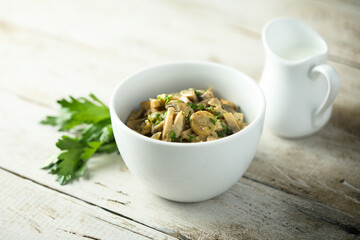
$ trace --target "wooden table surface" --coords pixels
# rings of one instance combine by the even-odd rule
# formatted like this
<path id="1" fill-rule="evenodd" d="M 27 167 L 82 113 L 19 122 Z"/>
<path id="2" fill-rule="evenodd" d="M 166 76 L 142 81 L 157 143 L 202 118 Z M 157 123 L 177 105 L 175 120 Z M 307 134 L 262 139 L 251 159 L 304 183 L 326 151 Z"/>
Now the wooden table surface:
<path id="1" fill-rule="evenodd" d="M 284 0 L 224 1 L 156 0 L 150 1 L 52 0 L 0 0 L 0 228 L 0 239 L 242 239 L 360 239 L 360 2 L 355 0 L 308 0 L 300 1 Z M 57 114 L 56 100 L 70 95 L 85 96 L 91 92 L 107 103 L 115 86 L 127 75 L 147 66 L 174 60 L 202 60 L 222 63 L 243 71 L 258 81 L 263 68 L 264 53 L 261 41 L 261 29 L 268 20 L 282 16 L 290 16 L 300 19 L 318 31 L 329 44 L 329 64 L 336 68 L 341 78 L 341 89 L 335 102 L 331 119 L 321 131 L 310 137 L 297 140 L 283 140 L 265 129 L 255 158 L 243 177 L 227 192 L 211 200 L 199 203 L 185 204 L 168 201 L 151 194 L 130 174 L 119 155 L 115 154 L 93 158 L 90 162 L 86 178 L 64 186 L 55 183 L 55 177 L 40 169 L 49 157 L 56 152 L 55 142 L 60 135 L 54 128 L 38 125 L 45 115 Z"/>

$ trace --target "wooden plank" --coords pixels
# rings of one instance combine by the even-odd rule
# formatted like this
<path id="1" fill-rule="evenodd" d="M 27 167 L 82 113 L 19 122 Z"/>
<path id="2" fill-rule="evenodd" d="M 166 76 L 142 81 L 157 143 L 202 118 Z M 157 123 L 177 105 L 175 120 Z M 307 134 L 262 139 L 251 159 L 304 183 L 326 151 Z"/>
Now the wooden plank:
<path id="1" fill-rule="evenodd" d="M 96 94 L 106 101 L 115 84 L 126 75 L 141 67 L 158 62 L 181 58 L 218 61 L 240 68 L 256 79 L 261 75 L 262 49 L 258 33 L 263 20 L 270 15 L 251 14 L 251 3 L 243 16 L 225 6 L 223 10 L 200 3 L 174 2 L 166 6 L 143 2 L 129 2 L 102 4 L 96 1 L 83 5 L 80 1 L 64 3 L 60 1 L 40 4 L 13 1 L 9 4 L 21 4 L 28 12 L 24 12 L 15 5 L 9 8 L 3 4 L 0 16 L 7 20 L 1 24 L 0 52 L 4 56 L 0 60 L 0 86 L 17 94 L 27 100 L 43 105 L 52 105 L 56 99 L 70 94 L 83 95 L 96 89 Z M 360 71 L 342 65 L 336 65 L 342 79 L 342 89 L 336 102 L 332 119 L 324 131 L 308 139 L 296 141 L 286 141 L 277 138 L 265 131 L 257 156 L 246 175 L 251 178 L 276 188 L 328 204 L 359 219 L 358 168 L 359 101 L 356 94 L 360 88 L 357 79 Z M 267 237 L 259 229 L 255 230 L 244 222 L 246 218 L 254 219 L 255 224 L 262 221 L 261 217 L 242 213 L 253 210 L 231 203 L 233 214 L 222 212 L 223 204 L 193 205 L 202 208 L 211 208 L 212 215 L 221 214 L 201 227 L 202 220 L 210 215 L 203 212 L 195 212 L 195 219 L 188 222 L 180 218 L 193 218 L 187 207 L 176 208 L 171 204 L 159 213 L 155 211 L 169 203 L 148 194 L 127 172 L 118 173 L 106 170 L 118 163 L 118 169 L 124 169 L 123 165 L 112 158 L 106 160 L 102 158 L 92 162 L 92 173 L 83 192 L 77 193 L 83 187 L 82 182 L 59 189 L 102 204 L 108 208 L 134 216 L 150 225 L 179 236 L 204 237 L 228 236 L 236 239 L 238 236 Z M 23 125 L 22 129 L 12 129 L 7 147 L 18 146 L 17 153 L 9 152 L 6 166 L 21 173 L 24 171 L 24 161 L 33 163 L 33 155 L 38 157 L 37 165 L 53 151 L 47 144 L 55 141 L 57 136 L 50 130 L 44 133 L 36 123 L 47 110 L 40 108 L 36 110 L 26 105 L 18 105 L 40 113 L 29 120 L 34 124 L 28 127 L 27 122 L 8 120 L 12 114 L 20 119 L 26 119 L 34 112 L 16 113 L 20 109 L 13 109 L 6 118 L 9 123 Z M 316 24 L 322 24 L 340 8 L 342 18 L 335 18 L 340 24 L 333 24 L 338 31 L 346 23 L 356 30 L 334 36 L 345 42 L 346 55 L 334 60 L 357 68 L 357 60 L 351 59 L 347 38 L 356 40 L 358 25 L 348 20 L 348 16 L 356 20 L 355 9 L 345 11 L 339 6 L 324 10 L 322 20 Z M 354 232 L 358 231 L 352 220 L 347 224 L 339 216 L 321 208 L 319 212 L 309 214 L 333 224 L 337 228 Z M 293 207 L 283 219 L 312 232 L 315 228 L 309 228 L 303 217 L 299 218 L 300 223 L 294 223 L 292 216 L 298 216 Z M 39 170 L 27 176 L 58 187 L 51 177 Z M 279 227 L 274 223 L 269 226 L 274 227 L 273 236 L 282 231 L 284 239 L 289 228 Z M 257 29 L 242 27 L 254 23 L 246 14 L 259 18 Z M 277 1 L 271 14 L 280 13 L 282 1 Z M 140 16 L 155 13 L 146 21 L 138 22 Z M 179 225 L 170 230 L 171 219 L 177 219 Z M 130 198 L 115 191 L 135 193 Z M 264 210 L 257 205 L 267 205 L 264 199 L 253 208 Z M 322 12 L 318 8 L 308 11 L 315 15 Z M 228 218 L 232 220 L 224 223 L 225 227 L 215 227 Z M 253 203 L 249 197 L 239 205 Z M 32 135 L 47 139 L 33 141 Z M 18 144 L 24 137 L 27 143 L 23 146 Z M 299 233 L 293 229 L 288 233 L 292 236 Z M 114 183 L 114 179 L 122 179 L 123 183 Z M 268 208 L 275 208 L 276 215 L 278 210 L 273 203 Z M 281 203 L 284 194 L 276 197 Z M 238 219 L 235 214 L 241 214 L 245 218 Z M 103 198 L 98 197 L 99 192 L 106 194 Z M 69 21 L 67 26 L 62 28 L 64 21 Z M 359 55 L 355 44 L 354 55 Z M 304 11 L 309 7 L 304 6 L 299 10 Z M 27 134 L 28 128 L 36 130 Z M 234 188 L 243 194 L 243 189 Z M 249 193 L 257 190 L 257 185 Z M 240 222 L 239 226 L 234 226 L 235 222 Z M 336 45 L 340 51 L 341 43 Z M 294 1 L 288 4 L 294 7 Z M 266 193 L 265 189 L 258 197 Z M 282 204 L 287 206 L 291 201 Z M 234 211 L 238 207 L 242 211 Z M 92 25 L 93 29 L 85 27 Z"/>
<path id="2" fill-rule="evenodd" d="M 255 160 L 246 173 L 247 176 L 288 192 L 319 201 L 339 209 L 355 217 L 360 217 L 359 202 L 359 193 L 354 189 L 359 189 L 359 164 L 355 159 L 359 159 L 360 105 L 357 95 L 360 85 L 358 78 L 360 70 L 332 62 L 339 72 L 342 79 L 341 89 L 335 103 L 333 115 L 329 124 L 320 132 L 310 138 L 294 141 L 282 140 L 265 131 Z M 0 58 L 0 86 L 21 96 L 25 99 L 43 105 L 54 106 L 55 100 L 71 94 L 80 96 L 96 90 L 96 94 L 106 101 L 115 85 L 125 76 L 138 68 L 146 66 L 148 61 L 156 61 L 151 53 L 143 54 L 142 58 L 143 62 L 135 60 L 128 60 L 127 56 L 115 55 L 92 48 L 72 44 L 14 27 L 10 25 L 3 25 L 0 29 L 0 51 L 3 58 Z M 247 37 L 237 38 L 245 47 L 241 50 L 245 56 L 253 54 L 253 59 L 261 62 L 261 40 Z M 254 76 L 259 76 L 261 72 L 260 64 L 245 61 L 234 64 Z M 239 56 L 224 54 L 221 60 L 225 63 L 234 63 Z M 221 54 L 223 47 L 214 48 L 214 52 Z M 164 53 L 164 59 L 171 58 L 171 53 Z M 56 142 L 56 135 L 49 142 Z M 198 59 L 206 60 L 207 56 Z M 192 41 L 188 40 L 190 46 Z"/>
<path id="3" fill-rule="evenodd" d="M 0 169 L 0 239 L 7 239 L 91 239 L 95 240 L 108 239 L 176 239 L 172 237 L 122 217 L 110 213 L 96 206 L 92 206 L 86 203 L 37 184 Z"/>
<path id="4" fill-rule="evenodd" d="M 360 39 L 360 21 L 358 4 L 355 5 L 348 1 L 346 5 L 341 1 L 334 1 L 338 4 L 333 4 L 322 1 L 275 0 L 271 1 L 259 0 L 249 2 L 233 0 L 221 1 L 207 1 L 203 0 L 195 1 L 140 1 L 109 1 L 105 4 L 101 1 L 92 1 L 85 3 L 81 1 L 53 1 L 45 4 L 40 0 L 29 1 L 21 0 L 15 0 L 2 5 L 0 9 L 0 20 L 13 24 L 17 26 L 80 45 L 88 45 L 113 51 L 120 54 L 126 54 L 129 58 L 152 54 L 156 60 L 168 60 L 163 57 L 169 54 L 177 59 L 184 57 L 197 58 L 204 55 L 211 58 L 221 59 L 225 55 L 231 54 L 238 56 L 237 61 L 242 62 L 242 43 L 236 35 L 245 35 L 259 39 L 261 30 L 265 23 L 273 18 L 284 16 L 295 17 L 313 26 L 324 38 L 329 43 L 331 59 L 356 67 L 360 69 L 360 48 L 358 43 Z M 219 55 L 215 55 L 214 50 L 223 45 L 223 50 Z M 252 61 L 252 55 L 247 55 L 245 59 Z"/>
<path id="5" fill-rule="evenodd" d="M 355 4 L 351 1 L 341 1 L 337 0 L 329 1 L 319 1 L 309 0 L 305 1 L 287 0 L 275 0 L 271 1 L 259 0 L 249 2 L 245 1 L 230 0 L 225 2 L 201 0 L 203 1 L 160 1 L 166 4 L 170 9 L 174 9 L 186 11 L 190 15 L 199 15 L 203 18 L 216 22 L 221 22 L 224 28 L 227 27 L 241 34 L 256 38 L 261 38 L 260 34 L 263 27 L 269 20 L 280 17 L 293 17 L 305 22 L 311 26 L 322 35 L 329 46 L 330 59 L 353 67 L 360 68 L 360 48 L 358 43 L 360 40 L 360 8 L 359 4 Z"/>
<path id="6" fill-rule="evenodd" d="M 268 183 L 282 190 L 316 200 L 350 213 L 352 216 L 360 217 L 360 105 L 357 93 L 360 89 L 360 82 L 355 80 L 360 72 L 344 65 L 332 63 L 339 71 L 342 78 L 341 88 L 338 96 L 334 104 L 332 116 L 328 124 L 319 132 L 310 137 L 296 140 L 290 140 L 278 138 L 268 131 L 264 131 L 257 154 L 255 159 L 246 173 L 246 176 Z"/>
<path id="7" fill-rule="evenodd" d="M 325 239 L 332 238 L 336 239 L 356 237 L 360 232 L 360 220 L 343 213 L 325 205 L 290 194 L 285 193 L 270 186 L 247 178 L 243 178 L 223 195 L 202 203 L 184 204 L 164 200 L 148 192 L 127 170 L 119 155 L 112 155 L 91 160 L 89 164 L 90 169 L 88 177 L 69 185 L 61 186 L 54 181 L 54 176 L 49 175 L 40 168 L 48 156 L 54 153 L 54 148 L 48 143 L 55 142 L 57 135 L 52 128 L 41 126 L 37 124 L 44 114 L 52 113 L 51 109 L 28 102 L 4 91 L 0 91 L 0 110 L 3 114 L 0 132 L 2 136 L 0 142 L 2 157 L 0 167 L 63 193 L 96 205 L 112 213 L 120 214 L 152 228 L 181 239 L 208 239 L 271 238 L 276 239 L 283 238 Z"/>

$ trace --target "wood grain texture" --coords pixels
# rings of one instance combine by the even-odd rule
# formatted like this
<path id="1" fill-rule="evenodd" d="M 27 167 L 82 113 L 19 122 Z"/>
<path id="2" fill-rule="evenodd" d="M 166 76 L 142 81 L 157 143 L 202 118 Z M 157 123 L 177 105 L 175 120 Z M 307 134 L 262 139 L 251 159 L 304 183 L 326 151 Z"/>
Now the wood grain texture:
<path id="1" fill-rule="evenodd" d="M 142 224 L 179 238 L 208 239 L 267 238 L 293 238 L 300 236 L 307 238 L 351 238 L 359 236 L 360 199 L 360 101 L 358 97 L 360 69 L 360 27 L 359 5 L 353 1 L 293 1 L 275 0 L 270 3 L 258 0 L 249 2 L 239 1 L 106 1 L 50 1 L 0 1 L 0 95 L 1 101 L 0 148 L 6 158 L 0 158 L 0 167 L 16 173 L 74 197 L 102 207 L 113 214 L 120 214 L 134 219 Z M 56 100 L 69 95 L 84 96 L 92 91 L 106 102 L 113 88 L 127 75 L 146 66 L 172 60 L 205 60 L 227 64 L 243 71 L 258 80 L 264 63 L 260 32 L 263 25 L 272 17 L 289 16 L 299 18 L 314 27 L 330 45 L 330 64 L 336 68 L 341 78 L 341 89 L 334 105 L 332 117 L 324 129 L 309 138 L 289 141 L 276 137 L 265 129 L 256 157 L 242 180 L 224 195 L 205 203 L 189 205 L 177 204 L 160 199 L 149 193 L 139 185 L 116 155 L 93 159 L 89 164 L 90 170 L 86 179 L 64 187 L 58 186 L 49 175 L 39 169 L 45 160 L 57 150 L 52 145 L 60 135 L 52 129 L 39 126 L 38 121 L 47 114 L 54 113 Z M 271 217 L 265 217 L 268 210 Z"/>
<path id="2" fill-rule="evenodd" d="M 124 218 L 107 212 L 95 206 L 92 206 L 81 201 L 49 189 L 0 169 L 0 239 L 22 239 L 26 240 L 35 239 L 90 239 L 94 240 L 111 239 L 176 239 L 167 235 Z"/>
<path id="3" fill-rule="evenodd" d="M 195 21 L 199 31 L 191 33 L 196 35 L 184 39 L 186 19 L 183 15 L 177 26 L 179 31 L 172 33 L 178 36 L 180 43 L 191 46 L 192 52 L 180 51 L 179 47 L 171 48 L 172 41 L 158 53 L 145 50 L 154 49 L 156 44 L 151 41 L 158 41 L 159 36 L 148 35 L 146 48 L 143 44 L 130 47 L 126 37 L 133 38 L 132 43 L 139 37 L 137 32 L 130 32 L 123 26 L 119 32 L 103 32 L 110 39 L 102 38 L 103 44 L 116 36 L 119 40 L 119 44 L 114 46 L 110 44 L 103 48 L 93 38 L 87 43 L 82 43 L 87 39 L 70 40 L 47 33 L 45 29 L 39 29 L 46 33 L 4 23 L 0 26 L 1 42 L 0 47 L 3 58 L 0 59 L 0 86 L 23 97 L 27 100 L 43 105 L 54 106 L 55 100 L 70 94 L 81 96 L 93 91 L 106 101 L 115 85 L 125 76 L 142 67 L 165 60 L 190 57 L 200 60 L 210 59 L 238 67 L 256 78 L 262 73 L 262 48 L 259 36 L 251 36 L 245 33 L 235 32 L 220 23 L 211 25 L 211 30 L 218 35 L 209 34 L 209 29 L 202 18 Z M 360 189 L 359 145 L 360 127 L 360 101 L 357 95 L 360 85 L 358 79 L 360 70 L 340 63 L 330 62 L 339 72 L 342 83 L 340 92 L 335 102 L 332 118 L 327 126 L 319 133 L 309 138 L 293 141 L 282 140 L 271 134 L 264 134 L 255 160 L 245 175 L 280 189 L 328 204 L 356 217 L 360 217 L 359 193 L 353 189 Z M 150 29 L 160 26 L 159 33 L 166 40 L 171 27 L 150 19 L 145 28 Z M 342 184 L 343 180 L 355 187 L 350 188 Z M 241 55 L 229 54 L 231 49 Z M 168 12 L 157 10 L 166 17 Z M 135 50 L 143 54 L 131 54 Z M 170 12 L 178 9 L 168 7 Z M 199 48 L 199 39 L 203 39 Z M 148 5 L 154 8 L 158 6 Z M 181 11 L 177 14 L 185 14 Z M 220 44 L 222 40 L 226 44 Z M 119 51 L 122 45 L 123 51 Z"/>
<path id="4" fill-rule="evenodd" d="M 8 157 L 1 159 L 0 166 L 4 170 L 12 172 L 62 193 L 95 205 L 111 213 L 126 217 L 151 228 L 180 239 L 237 239 L 242 238 L 257 239 L 261 238 L 286 239 L 300 237 L 306 239 L 327 239 L 352 238 L 360 234 L 360 220 L 320 203 L 278 190 L 272 186 L 247 177 L 243 178 L 228 191 L 220 196 L 206 202 L 191 204 L 183 204 L 164 200 L 148 192 L 127 170 L 119 155 L 112 155 L 93 159 L 89 164 L 89 175 L 84 179 L 62 187 L 54 181 L 54 177 L 40 169 L 48 155 L 52 154 L 54 149 L 49 145 L 57 137 L 52 128 L 35 125 L 26 123 L 35 123 L 39 121 L 44 113 L 51 113 L 52 110 L 23 100 L 12 94 L 0 90 L 0 111 L 9 117 L 3 119 L 4 123 L 0 130 L 6 140 L 1 143 L 3 155 Z M 11 147 L 15 145 L 19 138 L 9 137 L 21 135 L 22 143 L 15 152 Z M 6 128 L 11 122 L 18 127 L 14 128 Z M 7 102 L 12 102 L 13 108 L 7 108 Z M 27 116 L 26 120 L 21 118 Z"/>

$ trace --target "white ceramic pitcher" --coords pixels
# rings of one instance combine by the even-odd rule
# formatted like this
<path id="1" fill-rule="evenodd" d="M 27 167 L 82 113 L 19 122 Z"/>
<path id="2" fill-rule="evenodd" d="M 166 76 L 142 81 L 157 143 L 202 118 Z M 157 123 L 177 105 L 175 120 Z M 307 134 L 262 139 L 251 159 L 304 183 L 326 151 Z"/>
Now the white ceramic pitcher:
<path id="1" fill-rule="evenodd" d="M 340 84 L 339 76 L 335 70 L 325 63 L 327 59 L 328 49 L 327 44 L 318 33 L 305 24 L 297 20 L 289 18 L 282 18 L 273 20 L 266 24 L 262 32 L 262 38 L 265 51 L 265 65 L 261 79 L 260 85 L 265 95 L 267 107 L 266 111 L 265 124 L 274 132 L 280 136 L 290 138 L 295 138 L 309 135 L 319 130 L 326 124 L 330 117 L 332 109 L 332 104 L 339 90 Z"/>

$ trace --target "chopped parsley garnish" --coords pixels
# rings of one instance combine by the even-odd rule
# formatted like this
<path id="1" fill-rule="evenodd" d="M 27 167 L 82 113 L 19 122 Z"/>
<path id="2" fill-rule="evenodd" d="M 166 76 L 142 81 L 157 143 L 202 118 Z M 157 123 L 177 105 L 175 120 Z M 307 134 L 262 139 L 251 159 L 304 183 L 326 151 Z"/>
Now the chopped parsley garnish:
<path id="1" fill-rule="evenodd" d="M 160 115 L 159 113 L 156 113 L 154 118 L 152 122 L 153 123 L 154 123 L 159 119 Z"/>
<path id="2" fill-rule="evenodd" d="M 198 96 L 202 95 L 202 93 L 197 91 L 198 90 L 194 89 L 195 94 Z"/>
<path id="3" fill-rule="evenodd" d="M 188 104 L 192 109 L 196 111 L 197 110 L 201 110 L 205 109 L 204 105 L 202 104 L 197 105 L 197 104 L 192 103 L 188 103 Z"/>
<path id="4" fill-rule="evenodd" d="M 159 114 L 159 116 L 156 120 L 155 125 L 157 125 L 161 123 L 165 118 L 167 113 L 167 111 L 166 111 L 160 116 Z"/>
<path id="5" fill-rule="evenodd" d="M 170 100 L 172 96 L 172 95 L 165 94 L 164 100 L 161 96 L 160 94 L 157 98 L 157 99 L 163 101 L 165 106 L 167 105 L 167 104 Z"/>
<path id="6" fill-rule="evenodd" d="M 228 126 L 225 125 L 221 123 L 222 128 L 223 126 L 223 130 L 226 136 L 227 135 L 229 134 L 229 130 Z"/>
<path id="7" fill-rule="evenodd" d="M 156 115 L 149 114 L 148 117 L 148 121 L 152 123 L 156 123 L 159 119 L 160 115 L 159 113 L 154 114 Z"/>
<path id="8" fill-rule="evenodd" d="M 167 95 L 166 93 L 164 101 L 165 103 L 165 107 L 167 104 L 170 100 L 172 96 L 173 95 Z"/>
<path id="9" fill-rule="evenodd" d="M 240 112 L 241 112 L 241 107 L 239 106 L 237 106 L 237 111 Z"/>
<path id="10" fill-rule="evenodd" d="M 185 118 L 185 122 L 186 126 L 190 126 L 190 118 L 191 112 L 190 110 Z"/>
<path id="11" fill-rule="evenodd" d="M 214 113 L 217 117 L 217 118 L 221 117 L 221 113 L 215 110 L 214 107 L 215 106 L 210 106 L 205 109 L 208 111 L 210 111 Z"/>
<path id="12" fill-rule="evenodd" d="M 191 136 L 190 134 L 189 138 L 189 142 L 191 142 L 196 141 L 196 137 L 195 136 Z"/>
<path id="13" fill-rule="evenodd" d="M 173 131 L 169 134 L 170 140 L 171 138 L 171 142 L 176 142 L 177 138 L 175 132 Z"/>
<path id="14" fill-rule="evenodd" d="M 216 120 L 215 120 L 212 118 L 209 119 L 212 124 L 216 125 Z"/>
<path id="15" fill-rule="evenodd" d="M 171 140 L 171 142 L 183 142 L 183 138 L 181 136 L 177 137 L 176 136 L 175 132 L 173 131 L 171 132 L 170 132 L 169 136 Z"/>
<path id="16" fill-rule="evenodd" d="M 224 136 L 224 131 L 218 131 L 216 132 L 219 137 L 224 137 L 225 135 Z"/>

